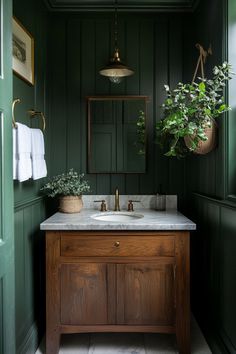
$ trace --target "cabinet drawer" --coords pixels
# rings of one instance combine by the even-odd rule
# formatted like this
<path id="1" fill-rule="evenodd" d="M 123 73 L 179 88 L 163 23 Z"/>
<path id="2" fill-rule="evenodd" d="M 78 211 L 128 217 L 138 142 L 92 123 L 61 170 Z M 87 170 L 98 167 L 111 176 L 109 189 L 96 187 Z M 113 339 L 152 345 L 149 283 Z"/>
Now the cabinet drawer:
<path id="1" fill-rule="evenodd" d="M 95 236 L 86 234 L 86 235 L 65 234 L 61 236 L 61 256 L 76 257 L 101 257 L 105 256 L 110 257 L 116 256 L 125 257 L 133 256 L 138 257 L 143 257 L 147 256 L 151 257 L 162 256 L 174 256 L 175 250 L 175 238 L 172 236 L 146 236 L 134 235 L 130 236 L 122 235 L 107 235 L 105 236 L 101 235 Z"/>

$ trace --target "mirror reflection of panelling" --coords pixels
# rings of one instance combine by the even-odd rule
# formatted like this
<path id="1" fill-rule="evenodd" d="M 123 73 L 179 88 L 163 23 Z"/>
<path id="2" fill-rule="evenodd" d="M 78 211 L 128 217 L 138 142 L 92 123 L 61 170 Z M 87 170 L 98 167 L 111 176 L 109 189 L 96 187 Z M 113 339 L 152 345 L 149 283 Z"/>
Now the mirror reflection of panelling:
<path id="1" fill-rule="evenodd" d="M 145 173 L 146 169 L 146 108 L 147 96 L 91 96 L 87 98 L 88 106 L 88 173 Z"/>

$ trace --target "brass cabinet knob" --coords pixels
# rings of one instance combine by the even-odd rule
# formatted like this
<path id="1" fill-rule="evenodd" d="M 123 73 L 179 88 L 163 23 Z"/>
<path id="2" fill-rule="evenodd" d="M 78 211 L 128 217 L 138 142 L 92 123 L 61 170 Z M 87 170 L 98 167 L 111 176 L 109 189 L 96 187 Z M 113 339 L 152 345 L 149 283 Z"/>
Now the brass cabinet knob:
<path id="1" fill-rule="evenodd" d="M 114 245 L 115 247 L 119 247 L 120 246 L 120 242 L 118 241 L 116 241 Z"/>

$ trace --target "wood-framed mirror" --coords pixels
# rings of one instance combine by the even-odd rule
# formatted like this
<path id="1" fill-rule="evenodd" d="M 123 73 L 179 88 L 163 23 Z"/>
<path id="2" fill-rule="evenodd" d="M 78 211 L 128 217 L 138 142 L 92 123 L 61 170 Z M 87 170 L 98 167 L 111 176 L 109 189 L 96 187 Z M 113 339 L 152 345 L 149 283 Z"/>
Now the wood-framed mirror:
<path id="1" fill-rule="evenodd" d="M 146 126 L 147 104 L 148 96 L 89 96 L 87 99 L 88 125 L 88 173 L 146 173 Z"/>

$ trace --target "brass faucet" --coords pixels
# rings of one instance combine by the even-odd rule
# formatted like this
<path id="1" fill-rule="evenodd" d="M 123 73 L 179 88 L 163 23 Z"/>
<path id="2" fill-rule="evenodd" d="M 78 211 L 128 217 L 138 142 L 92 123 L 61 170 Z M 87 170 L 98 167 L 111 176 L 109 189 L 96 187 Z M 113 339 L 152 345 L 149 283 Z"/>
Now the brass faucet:
<path id="1" fill-rule="evenodd" d="M 120 211 L 119 198 L 119 192 L 118 188 L 116 188 L 115 193 L 115 207 L 114 211 Z"/>

